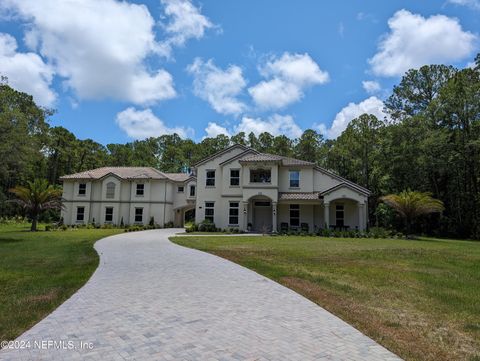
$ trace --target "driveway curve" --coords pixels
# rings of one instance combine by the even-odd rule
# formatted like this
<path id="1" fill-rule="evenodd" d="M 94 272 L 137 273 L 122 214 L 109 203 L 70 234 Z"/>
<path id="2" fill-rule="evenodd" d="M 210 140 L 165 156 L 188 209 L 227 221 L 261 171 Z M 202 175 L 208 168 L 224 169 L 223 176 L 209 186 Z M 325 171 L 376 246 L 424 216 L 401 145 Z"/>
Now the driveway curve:
<path id="1" fill-rule="evenodd" d="M 179 230 L 165 229 L 115 235 L 98 241 L 94 246 L 100 255 L 100 265 L 90 280 L 75 294 L 52 313 L 16 340 L 21 349 L 4 349 L 0 351 L 0 360 L 244 360 L 399 360 L 396 356 L 340 319 L 296 293 L 254 272 L 219 257 L 173 244 L 167 238 Z"/>

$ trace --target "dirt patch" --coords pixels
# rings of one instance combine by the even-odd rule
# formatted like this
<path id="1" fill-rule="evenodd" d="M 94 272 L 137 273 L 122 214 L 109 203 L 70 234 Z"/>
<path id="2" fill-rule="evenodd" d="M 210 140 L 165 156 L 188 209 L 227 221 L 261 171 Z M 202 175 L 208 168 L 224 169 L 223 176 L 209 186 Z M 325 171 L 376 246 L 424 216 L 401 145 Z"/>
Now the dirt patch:
<path id="1" fill-rule="evenodd" d="M 54 288 L 43 294 L 34 295 L 26 297 L 24 301 L 26 303 L 35 303 L 50 302 L 54 301 L 59 298 L 58 297 L 60 291 L 58 288 Z"/>

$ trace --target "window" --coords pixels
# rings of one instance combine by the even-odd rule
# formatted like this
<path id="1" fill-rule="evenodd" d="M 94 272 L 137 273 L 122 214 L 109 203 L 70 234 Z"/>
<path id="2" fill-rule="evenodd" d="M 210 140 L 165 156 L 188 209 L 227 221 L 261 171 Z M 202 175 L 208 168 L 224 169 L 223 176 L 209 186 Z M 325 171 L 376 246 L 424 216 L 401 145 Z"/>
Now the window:
<path id="1" fill-rule="evenodd" d="M 298 227 L 300 224 L 300 206 L 297 204 L 291 204 L 290 207 L 290 226 L 294 227 Z"/>
<path id="2" fill-rule="evenodd" d="M 290 183 L 289 187 L 294 188 L 298 188 L 300 185 L 300 172 L 298 171 L 290 171 L 289 174 Z"/>
<path id="3" fill-rule="evenodd" d="M 195 189 L 196 191 L 195 186 L 196 185 L 191 185 L 190 188 L 190 197 L 194 197 L 195 195 Z"/>
<path id="4" fill-rule="evenodd" d="M 236 169 L 231 169 L 230 172 L 230 185 L 233 186 L 239 186 L 240 184 L 240 170 Z"/>
<path id="5" fill-rule="evenodd" d="M 116 187 L 115 183 L 111 182 L 108 182 L 106 188 L 106 197 L 107 199 L 111 199 L 115 198 L 115 187 Z"/>
<path id="6" fill-rule="evenodd" d="M 136 184 L 136 196 L 144 196 L 145 185 L 141 183 L 137 183 L 139 184 Z"/>
<path id="7" fill-rule="evenodd" d="M 207 170 L 206 173 L 206 186 L 213 187 L 215 186 L 215 170 Z"/>
<path id="8" fill-rule="evenodd" d="M 178 186 L 177 191 L 179 193 L 183 193 L 184 191 L 184 186 Z"/>
<path id="9" fill-rule="evenodd" d="M 143 223 L 143 208 L 135 208 L 135 223 Z"/>
<path id="10" fill-rule="evenodd" d="M 85 211 L 85 207 L 77 207 L 77 211 L 76 220 L 78 222 L 82 222 L 84 221 Z"/>
<path id="11" fill-rule="evenodd" d="M 271 169 L 251 169 L 250 172 L 250 182 L 253 183 L 270 183 L 271 181 Z"/>
<path id="12" fill-rule="evenodd" d="M 340 204 L 336 205 L 336 226 L 340 226 L 343 227 L 344 225 L 344 206 L 343 204 Z"/>
<path id="13" fill-rule="evenodd" d="M 238 225 L 239 223 L 239 202 L 230 202 L 229 215 L 229 225 Z"/>
<path id="14" fill-rule="evenodd" d="M 79 186 L 78 191 L 78 195 L 86 195 L 86 183 L 80 183 Z"/>
<path id="15" fill-rule="evenodd" d="M 214 223 L 214 202 L 205 202 L 205 220 L 208 220 Z"/>
<path id="16" fill-rule="evenodd" d="M 106 207 L 105 212 L 105 222 L 112 222 L 113 220 L 113 207 Z"/>

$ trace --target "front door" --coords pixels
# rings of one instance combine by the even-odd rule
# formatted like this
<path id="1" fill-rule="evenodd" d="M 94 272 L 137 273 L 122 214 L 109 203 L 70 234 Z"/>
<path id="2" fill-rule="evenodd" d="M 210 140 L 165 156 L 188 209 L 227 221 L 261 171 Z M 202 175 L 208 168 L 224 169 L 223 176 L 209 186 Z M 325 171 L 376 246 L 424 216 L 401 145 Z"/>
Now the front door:
<path id="1" fill-rule="evenodd" d="M 254 231 L 264 233 L 271 232 L 272 228 L 272 209 L 270 201 L 255 201 L 253 209 L 253 223 Z"/>

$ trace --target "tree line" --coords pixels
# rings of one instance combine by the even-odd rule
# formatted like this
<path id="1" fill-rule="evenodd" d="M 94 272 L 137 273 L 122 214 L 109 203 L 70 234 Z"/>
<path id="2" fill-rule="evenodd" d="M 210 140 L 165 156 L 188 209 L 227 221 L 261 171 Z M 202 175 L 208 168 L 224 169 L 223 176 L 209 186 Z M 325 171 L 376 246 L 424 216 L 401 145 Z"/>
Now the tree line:
<path id="1" fill-rule="evenodd" d="M 474 68 L 459 69 L 444 65 L 429 65 L 407 71 L 384 103 L 385 119 L 377 119 L 374 115 L 364 114 L 353 120 L 337 139 L 326 139 L 317 131 L 308 128 L 298 139 L 291 139 L 284 135 L 274 136 L 266 132 L 257 135 L 240 133 L 230 137 L 222 135 L 197 142 L 173 134 L 120 144 L 102 145 L 90 139 L 81 140 L 65 128 L 49 126 L 48 120 L 54 111 L 37 106 L 30 95 L 13 90 L 4 78 L 0 85 L 0 216 L 11 215 L 19 211 L 13 204 L 4 201 L 10 197 L 8 189 L 40 177 L 56 185 L 60 176 L 103 166 L 151 166 L 166 172 L 180 172 L 202 159 L 235 143 L 246 145 L 262 152 L 294 157 L 313 162 L 361 185 L 373 191 L 369 201 L 369 224 L 394 228 L 399 221 L 393 212 L 379 200 L 382 196 L 410 189 L 430 193 L 445 204 L 445 211 L 440 215 L 426 216 L 414 225 L 418 231 L 433 235 L 480 239 L 480 55 L 476 56 Z"/>

